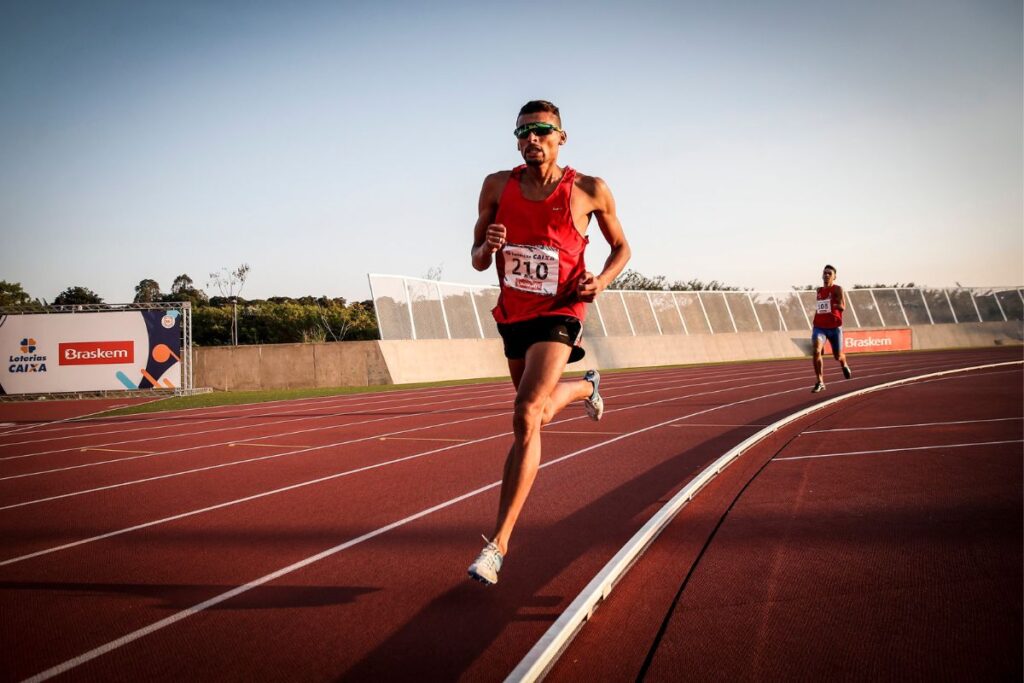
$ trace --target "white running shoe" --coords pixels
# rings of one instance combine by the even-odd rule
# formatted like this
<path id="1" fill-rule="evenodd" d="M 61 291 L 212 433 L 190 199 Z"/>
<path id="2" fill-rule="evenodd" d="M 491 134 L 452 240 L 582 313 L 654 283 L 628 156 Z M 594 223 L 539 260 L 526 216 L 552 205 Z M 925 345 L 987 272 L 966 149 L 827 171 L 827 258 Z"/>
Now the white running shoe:
<path id="1" fill-rule="evenodd" d="M 811 393 L 818 393 L 825 390 L 825 384 L 819 380 L 814 386 L 811 391 Z"/>
<path id="2" fill-rule="evenodd" d="M 584 400 L 584 407 L 588 416 L 595 421 L 599 421 L 603 415 L 604 409 L 603 400 L 599 393 L 600 373 L 596 370 L 590 370 L 585 373 L 583 379 L 589 382 L 593 385 L 593 391 L 590 397 Z"/>
<path id="3" fill-rule="evenodd" d="M 483 539 L 488 542 L 475 561 L 468 567 L 468 575 L 474 579 L 487 585 L 493 585 L 497 583 L 498 579 L 498 574 L 503 563 L 503 556 L 495 543 L 490 541 L 484 535 Z"/>

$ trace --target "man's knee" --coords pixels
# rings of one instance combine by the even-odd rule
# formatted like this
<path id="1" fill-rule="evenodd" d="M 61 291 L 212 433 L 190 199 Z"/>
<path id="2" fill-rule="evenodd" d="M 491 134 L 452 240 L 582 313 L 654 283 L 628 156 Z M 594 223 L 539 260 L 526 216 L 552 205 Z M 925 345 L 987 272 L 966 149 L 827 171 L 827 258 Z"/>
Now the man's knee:
<path id="1" fill-rule="evenodd" d="M 514 405 L 514 414 L 513 419 L 516 430 L 521 433 L 539 427 L 543 419 L 547 400 L 534 397 L 521 398 L 517 398 Z"/>

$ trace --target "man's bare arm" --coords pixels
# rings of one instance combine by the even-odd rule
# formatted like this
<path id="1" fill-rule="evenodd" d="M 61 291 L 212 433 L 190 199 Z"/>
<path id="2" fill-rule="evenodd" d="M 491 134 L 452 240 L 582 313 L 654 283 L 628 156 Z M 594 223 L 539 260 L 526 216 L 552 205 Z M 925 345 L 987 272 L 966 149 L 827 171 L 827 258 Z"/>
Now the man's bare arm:
<path id="1" fill-rule="evenodd" d="M 493 262 L 493 253 L 505 245 L 505 226 L 492 223 L 496 216 L 499 197 L 508 175 L 507 171 L 489 175 L 485 179 L 481 190 L 478 206 L 478 217 L 474 230 L 474 240 L 471 253 L 473 267 L 479 271 L 487 270 Z"/>
<path id="2" fill-rule="evenodd" d="M 631 257 L 631 251 L 620 222 L 616 213 L 615 201 L 609 188 L 599 177 L 587 178 L 583 188 L 591 195 L 593 203 L 593 213 L 600 229 L 611 250 L 602 270 L 597 276 L 587 272 L 582 279 L 578 288 L 580 300 L 592 302 L 621 272 Z"/>
<path id="3" fill-rule="evenodd" d="M 845 292 L 841 286 L 836 285 L 835 290 L 837 294 L 836 299 L 836 309 L 840 311 L 840 312 L 844 311 L 846 307 L 845 302 Z"/>

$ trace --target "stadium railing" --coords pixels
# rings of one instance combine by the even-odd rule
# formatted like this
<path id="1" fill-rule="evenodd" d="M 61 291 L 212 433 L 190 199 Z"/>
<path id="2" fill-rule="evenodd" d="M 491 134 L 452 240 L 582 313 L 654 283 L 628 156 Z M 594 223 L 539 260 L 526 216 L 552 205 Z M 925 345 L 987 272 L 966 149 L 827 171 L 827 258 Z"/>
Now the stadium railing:
<path id="1" fill-rule="evenodd" d="M 584 326 L 585 337 L 714 334 L 753 332 L 809 330 L 814 314 L 814 290 L 768 291 L 672 291 L 606 290 L 589 306 Z M 498 333 L 490 311 L 497 304 L 498 286 L 462 284 L 395 275 L 369 274 L 369 279 L 381 340 L 498 338 Z M 1020 287 L 977 287 L 937 288 L 933 287 L 846 289 L 847 307 L 844 317 L 844 328 L 885 328 L 958 323 L 1024 321 L 1024 290 Z"/>

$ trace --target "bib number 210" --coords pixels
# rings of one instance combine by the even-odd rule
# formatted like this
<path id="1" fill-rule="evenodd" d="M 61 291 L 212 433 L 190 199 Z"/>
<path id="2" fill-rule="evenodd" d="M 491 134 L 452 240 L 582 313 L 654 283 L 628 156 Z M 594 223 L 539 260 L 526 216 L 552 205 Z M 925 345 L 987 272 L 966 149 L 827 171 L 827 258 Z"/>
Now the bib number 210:
<path id="1" fill-rule="evenodd" d="M 504 282 L 506 286 L 522 291 L 548 296 L 556 295 L 558 280 L 558 250 L 552 247 L 533 245 L 522 245 L 508 244 L 503 248 L 504 260 Z"/>

